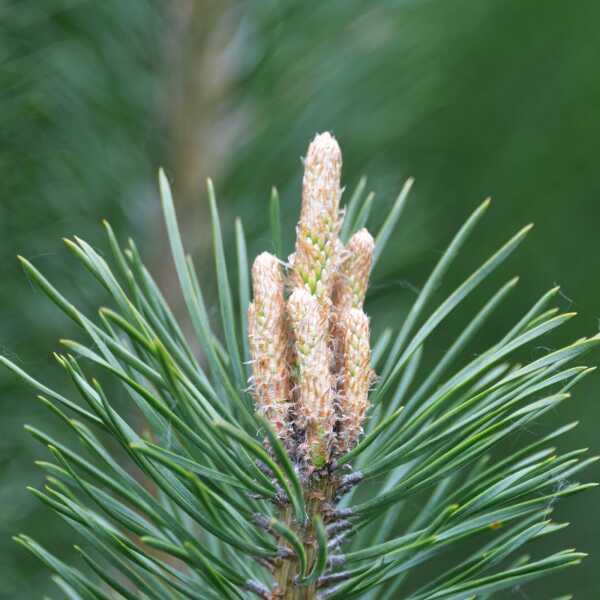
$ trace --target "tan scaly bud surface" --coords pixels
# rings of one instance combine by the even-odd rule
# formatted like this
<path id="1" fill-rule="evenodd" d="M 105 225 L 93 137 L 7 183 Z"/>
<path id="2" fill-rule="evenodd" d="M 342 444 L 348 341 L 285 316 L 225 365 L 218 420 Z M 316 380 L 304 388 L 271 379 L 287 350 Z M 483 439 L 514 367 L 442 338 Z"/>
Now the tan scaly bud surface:
<path id="1" fill-rule="evenodd" d="M 336 307 L 340 310 L 351 308 L 362 308 L 367 290 L 372 263 L 374 248 L 373 236 L 364 228 L 354 234 L 349 241 L 344 251 L 341 264 L 337 275 L 334 296 Z"/>
<path id="2" fill-rule="evenodd" d="M 319 469 L 328 462 L 335 418 L 334 403 L 334 381 L 329 367 L 331 360 L 331 350 L 328 344 L 329 333 L 326 308 L 321 305 L 317 299 L 304 289 L 296 289 L 291 295 L 288 301 L 288 314 L 295 341 L 297 398 L 296 405 L 296 424 L 306 432 L 306 450 L 311 463 Z"/>
<path id="3" fill-rule="evenodd" d="M 369 339 L 369 319 L 361 309 L 351 308 L 343 311 L 339 314 L 339 327 L 341 338 L 342 366 L 339 404 L 340 416 L 339 430 L 337 436 L 337 451 L 341 454 L 351 449 L 356 443 L 362 431 L 362 427 L 366 411 L 368 407 L 368 394 L 373 375 L 371 367 L 371 353 Z"/>
<path id="4" fill-rule="evenodd" d="M 305 168 L 303 182 L 301 215 L 297 228 L 297 238 L 295 252 L 290 258 L 291 268 L 291 283 L 294 288 L 303 288 L 318 298 L 322 305 L 329 305 L 337 263 L 338 232 L 340 228 L 339 207 L 341 192 L 340 186 L 342 161 L 341 152 L 337 141 L 328 132 L 316 136 L 310 145 L 304 164 Z"/>
<path id="5" fill-rule="evenodd" d="M 254 300 L 250 305 L 248 311 L 248 324 L 249 342 L 252 364 L 254 391 L 258 411 L 272 423 L 279 437 L 285 440 L 290 436 L 289 411 L 289 376 L 287 360 L 288 347 L 287 324 L 284 296 L 284 279 L 281 267 L 276 257 L 264 251 L 255 259 L 252 270 Z"/>

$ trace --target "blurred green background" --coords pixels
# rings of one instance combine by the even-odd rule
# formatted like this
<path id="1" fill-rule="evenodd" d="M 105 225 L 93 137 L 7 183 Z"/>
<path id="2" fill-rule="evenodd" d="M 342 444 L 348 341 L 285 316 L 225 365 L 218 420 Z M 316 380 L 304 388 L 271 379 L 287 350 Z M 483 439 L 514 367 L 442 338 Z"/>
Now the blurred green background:
<path id="1" fill-rule="evenodd" d="M 600 168 L 600 79 L 598 75 L 600 3 L 518 0 L 351 0 L 307 1 L 145 0 L 6 0 L 0 6 L 0 349 L 42 379 L 62 386 L 61 372 L 51 357 L 60 337 L 74 335 L 73 328 L 28 282 L 13 257 L 19 252 L 31 259 L 71 297 L 91 310 L 101 300 L 87 273 L 76 271 L 59 238 L 76 234 L 103 248 L 100 218 L 108 218 L 123 239 L 132 234 L 144 250 L 169 298 L 178 303 L 157 205 L 155 171 L 163 163 L 172 181 L 188 245 L 198 256 L 203 281 L 211 283 L 203 178 L 212 175 L 221 201 L 226 234 L 236 214 L 243 216 L 252 255 L 267 245 L 267 203 L 271 184 L 280 189 L 289 245 L 299 204 L 300 158 L 315 132 L 332 129 L 344 150 L 344 180 L 350 189 L 364 173 L 376 195 L 372 221 L 375 225 L 409 174 L 417 178 L 410 200 L 386 257 L 378 266 L 367 308 L 376 331 L 399 324 L 417 289 L 458 226 L 486 195 L 495 199 L 485 221 L 445 286 L 449 291 L 516 229 L 533 220 L 537 225 L 526 244 L 484 291 L 488 294 L 515 273 L 523 277 L 512 298 L 477 341 L 473 353 L 496 340 L 545 289 L 561 284 L 560 307 L 580 313 L 564 333 L 529 350 L 537 357 L 559 342 L 598 332 L 600 320 Z M 0 599 L 58 598 L 48 573 L 9 539 L 21 530 L 67 556 L 75 538 L 24 489 L 42 482 L 32 461 L 47 455 L 21 428 L 25 422 L 51 429 L 57 424 L 15 380 L 2 370 L 0 380 Z M 600 495 L 590 492 L 557 506 L 558 517 L 573 524 L 553 545 L 574 546 L 592 556 L 575 570 L 524 588 L 504 592 L 502 598 L 547 599 L 569 591 L 582 600 L 600 598 Z M 554 424 L 578 419 L 581 425 L 563 443 L 599 452 L 600 376 L 591 376 L 549 421 L 519 434 L 516 444 Z M 448 323 L 430 354 L 431 361 L 465 325 L 482 295 Z M 600 469 L 587 471 L 587 479 L 600 479 Z"/>

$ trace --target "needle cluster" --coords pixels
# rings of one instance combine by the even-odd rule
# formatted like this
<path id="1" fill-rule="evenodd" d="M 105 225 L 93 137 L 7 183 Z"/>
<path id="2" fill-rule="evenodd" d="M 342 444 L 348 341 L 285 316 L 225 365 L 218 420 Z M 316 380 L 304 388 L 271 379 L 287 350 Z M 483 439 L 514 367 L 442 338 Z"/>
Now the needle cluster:
<path id="1" fill-rule="evenodd" d="M 208 184 L 219 308 L 208 306 L 192 259 L 184 250 L 168 179 L 160 172 L 161 200 L 176 273 L 193 330 L 184 333 L 132 240 L 123 248 L 109 225 L 105 224 L 112 261 L 80 238 L 64 240 L 68 249 L 109 295 L 111 304 L 91 316 L 71 302 L 28 260 L 19 258 L 29 278 L 82 332 L 84 340 L 60 340 L 66 351 L 54 355 L 71 385 L 63 390 L 53 389 L 4 356 L 0 362 L 36 391 L 40 402 L 64 424 L 59 436 L 29 425 L 25 428 L 50 454 L 36 463 L 46 473 L 46 486 L 30 490 L 77 534 L 81 561 L 70 565 L 24 533 L 14 539 L 50 567 L 64 598 L 87 600 L 335 600 L 363 599 L 453 600 L 506 598 L 507 589 L 578 564 L 586 555 L 569 547 L 539 556 L 538 538 L 553 536 L 562 542 L 566 525 L 551 519 L 556 502 L 595 486 L 577 478 L 597 457 L 585 457 L 586 450 L 560 450 L 561 437 L 577 425 L 573 422 L 541 436 L 532 424 L 548 413 L 556 414 L 576 383 L 594 371 L 579 360 L 600 344 L 599 334 L 541 353 L 542 338 L 575 316 L 552 306 L 559 288 L 548 290 L 512 325 L 500 308 L 519 281 L 512 277 L 467 318 L 468 326 L 453 339 L 435 337 L 446 321 L 520 245 L 531 226 L 519 230 L 437 304 L 449 269 L 491 205 L 487 200 L 472 213 L 448 245 L 408 311 L 399 311 L 371 344 L 370 322 L 363 307 L 371 274 L 396 228 L 413 180 L 408 180 L 387 213 L 378 215 L 374 237 L 366 229 L 374 196 L 364 196 L 364 178 L 341 210 L 341 152 L 335 139 L 327 133 L 315 137 L 306 154 L 301 210 L 292 257 L 260 253 L 250 271 L 243 225 L 238 219 L 235 231 L 239 296 L 234 295 L 213 185 Z M 506 327 L 490 347 L 480 347 L 476 335 L 495 314 L 500 314 L 493 331 Z M 282 249 L 277 194 L 271 195 L 272 248 Z M 213 329 L 214 314 L 220 316 L 220 328 Z"/>

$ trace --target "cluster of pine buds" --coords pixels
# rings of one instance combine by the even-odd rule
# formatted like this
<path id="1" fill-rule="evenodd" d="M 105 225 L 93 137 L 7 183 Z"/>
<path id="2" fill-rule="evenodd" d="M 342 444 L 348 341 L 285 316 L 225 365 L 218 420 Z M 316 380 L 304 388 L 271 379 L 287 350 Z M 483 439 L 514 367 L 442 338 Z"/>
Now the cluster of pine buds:
<path id="1" fill-rule="evenodd" d="M 355 445 L 362 431 L 372 378 L 369 321 L 363 309 L 374 249 L 374 240 L 366 229 L 355 232 L 345 247 L 338 237 L 343 217 L 340 211 L 342 157 L 338 143 L 328 132 L 316 136 L 310 145 L 304 163 L 302 202 L 295 249 L 286 266 L 270 253 L 261 253 L 254 262 L 252 272 L 254 298 L 248 310 L 248 327 L 253 375 L 253 389 L 258 411 L 272 423 L 277 434 L 294 457 L 311 471 L 326 467 L 334 457 L 345 453 Z"/>

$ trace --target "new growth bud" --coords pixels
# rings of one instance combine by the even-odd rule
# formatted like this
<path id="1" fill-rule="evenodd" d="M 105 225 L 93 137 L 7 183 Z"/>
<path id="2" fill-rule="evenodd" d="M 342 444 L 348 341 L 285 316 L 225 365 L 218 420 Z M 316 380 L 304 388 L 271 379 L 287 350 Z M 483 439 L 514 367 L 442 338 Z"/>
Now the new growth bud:
<path id="1" fill-rule="evenodd" d="M 305 430 L 308 454 L 313 465 L 318 468 L 323 467 L 328 462 L 329 452 L 335 419 L 333 377 L 329 367 L 331 360 L 331 350 L 328 343 L 328 327 L 327 314 L 316 298 L 303 289 L 297 289 L 291 295 L 288 301 L 288 312 L 294 339 L 296 366 L 297 399 L 296 412 L 296 424 Z"/>
<path id="2" fill-rule="evenodd" d="M 366 294 L 373 257 L 374 241 L 367 229 L 363 228 L 354 234 L 347 244 L 336 280 L 335 291 L 335 304 L 339 311 L 351 308 L 362 308 Z"/>
<path id="3" fill-rule="evenodd" d="M 340 455 L 348 451 L 355 445 L 362 431 L 362 425 L 368 405 L 368 393 L 372 378 L 369 321 L 367 315 L 359 308 L 349 308 L 340 314 L 338 323 L 341 339 L 341 348 L 342 360 L 340 393 L 339 397 L 340 419 L 336 448 Z"/>
<path id="4" fill-rule="evenodd" d="M 342 161 L 340 148 L 335 139 L 328 132 L 316 136 L 310 146 L 304 163 L 305 169 L 303 182 L 301 214 L 297 229 L 297 238 L 295 252 L 290 258 L 291 268 L 291 283 L 294 288 L 303 287 L 323 304 L 329 303 L 338 259 L 338 233 L 340 228 L 339 207 L 341 192 L 340 182 Z"/>
<path id="5" fill-rule="evenodd" d="M 266 252 L 256 257 L 252 270 L 254 300 L 250 305 L 248 311 L 248 330 L 250 351 L 253 359 L 252 366 L 254 385 L 254 392 L 258 411 L 272 423 L 279 437 L 285 440 L 289 434 L 289 379 L 287 355 L 288 349 L 287 327 L 284 294 L 284 278 L 282 269 L 276 257 Z"/>

